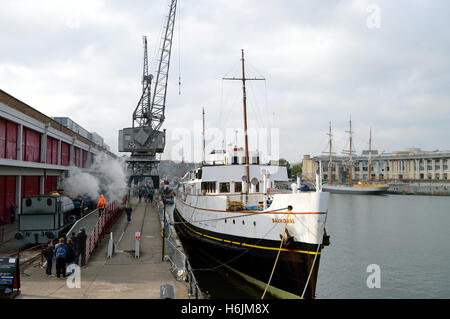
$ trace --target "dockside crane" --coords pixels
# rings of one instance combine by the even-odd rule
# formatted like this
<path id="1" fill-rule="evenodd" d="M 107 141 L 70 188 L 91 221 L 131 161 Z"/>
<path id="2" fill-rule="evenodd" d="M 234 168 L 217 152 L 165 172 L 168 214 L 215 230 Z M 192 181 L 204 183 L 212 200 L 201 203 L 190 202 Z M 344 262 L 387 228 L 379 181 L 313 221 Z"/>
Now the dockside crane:
<path id="1" fill-rule="evenodd" d="M 155 188 L 159 188 L 159 177 L 158 168 L 160 161 L 160 157 L 165 148 L 166 130 L 161 130 L 165 117 L 165 108 L 171 52 L 177 4 L 177 0 L 171 0 L 167 20 L 164 26 L 160 45 L 158 65 L 155 75 L 149 74 L 148 69 L 148 63 L 147 40 L 146 36 L 143 37 L 144 53 L 144 58 L 142 84 L 142 94 L 133 113 L 132 120 L 132 127 L 126 128 L 119 131 L 119 152 L 130 152 L 131 154 L 127 161 L 129 178 L 129 186 L 136 179 L 143 177 L 151 177 Z M 154 83 L 151 82 L 155 79 Z"/>

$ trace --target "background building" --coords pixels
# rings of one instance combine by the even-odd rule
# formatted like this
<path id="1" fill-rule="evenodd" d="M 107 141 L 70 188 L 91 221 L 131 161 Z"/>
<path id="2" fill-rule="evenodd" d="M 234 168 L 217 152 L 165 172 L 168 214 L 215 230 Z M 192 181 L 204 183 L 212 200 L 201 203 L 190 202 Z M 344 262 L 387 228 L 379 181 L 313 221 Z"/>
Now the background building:
<path id="1" fill-rule="evenodd" d="M 380 154 L 376 151 L 372 151 L 372 156 L 371 179 L 385 181 L 407 181 L 411 182 L 430 181 L 447 181 L 449 178 L 450 151 L 424 151 L 418 148 L 409 148 L 402 151 L 398 151 L 390 153 L 384 153 Z M 303 159 L 303 177 L 308 180 L 314 181 L 319 161 L 322 163 L 323 180 L 329 181 L 331 171 L 333 182 L 344 183 L 348 181 L 349 169 L 348 156 L 333 156 L 331 165 L 329 165 L 329 158 L 327 155 L 317 156 L 312 158 L 306 154 Z M 367 180 L 369 172 L 369 152 L 364 150 L 360 156 L 353 156 L 352 179 L 355 183 L 359 180 Z"/>

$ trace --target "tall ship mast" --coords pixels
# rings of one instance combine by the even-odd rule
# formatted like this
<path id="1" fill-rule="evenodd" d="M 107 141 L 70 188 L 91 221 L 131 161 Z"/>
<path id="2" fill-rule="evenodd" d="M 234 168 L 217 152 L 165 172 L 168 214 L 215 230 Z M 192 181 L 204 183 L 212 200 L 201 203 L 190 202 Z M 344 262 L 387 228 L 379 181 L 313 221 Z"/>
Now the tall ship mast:
<path id="1" fill-rule="evenodd" d="M 329 151 L 323 153 L 329 156 L 328 160 L 328 168 L 329 184 L 331 185 L 333 182 L 333 176 L 332 172 L 333 168 L 332 159 L 332 155 L 334 154 L 332 151 L 332 137 L 331 122 L 329 122 L 329 130 L 327 134 L 325 134 L 329 136 L 329 144 L 328 142 L 329 147 Z"/>
<path id="2" fill-rule="evenodd" d="M 242 76 L 239 78 L 224 78 L 224 80 L 238 80 L 242 82 L 243 104 L 244 147 L 232 146 L 231 150 L 212 150 L 208 159 L 204 160 L 201 166 L 186 173 L 177 187 L 174 214 L 175 227 L 183 241 L 191 242 L 196 252 L 206 254 L 218 262 L 215 268 L 223 268 L 239 275 L 251 284 L 261 288 L 262 299 L 268 294 L 281 298 L 314 298 L 321 254 L 328 240 L 325 229 L 329 194 L 321 191 L 311 192 L 300 192 L 296 184 L 290 185 L 286 166 L 261 164 L 258 152 L 250 152 L 247 133 L 246 82 L 250 80 L 264 80 L 257 78 L 246 78 L 244 52 L 241 50 Z"/>
<path id="3" fill-rule="evenodd" d="M 348 183 L 339 185 L 340 184 L 334 184 L 332 185 L 331 181 L 327 184 L 323 185 L 323 190 L 332 193 L 359 194 L 378 194 L 385 193 L 388 189 L 388 185 L 384 183 L 371 183 L 372 146 L 372 131 L 370 128 L 369 147 L 368 170 L 368 176 L 367 180 L 361 180 L 357 183 L 353 183 L 353 177 L 352 173 L 353 169 L 353 155 L 354 151 L 353 144 L 353 139 L 352 122 L 350 117 L 349 126 L 349 131 L 345 131 L 349 134 L 349 149 L 342 152 L 349 156 L 349 166 Z M 331 154 L 330 156 L 330 162 L 331 160 Z M 331 129 L 330 132 L 331 135 Z M 330 150 L 331 153 L 331 147 Z"/>
<path id="4" fill-rule="evenodd" d="M 349 149 L 343 151 L 344 154 L 348 154 L 349 158 L 349 174 L 348 185 L 350 185 L 350 187 L 353 183 L 353 178 L 352 174 L 353 168 L 353 156 L 354 150 L 352 149 L 353 141 L 352 142 L 353 137 L 352 124 L 351 118 L 350 116 L 349 127 L 349 131 L 347 131 L 345 132 L 349 134 Z"/>

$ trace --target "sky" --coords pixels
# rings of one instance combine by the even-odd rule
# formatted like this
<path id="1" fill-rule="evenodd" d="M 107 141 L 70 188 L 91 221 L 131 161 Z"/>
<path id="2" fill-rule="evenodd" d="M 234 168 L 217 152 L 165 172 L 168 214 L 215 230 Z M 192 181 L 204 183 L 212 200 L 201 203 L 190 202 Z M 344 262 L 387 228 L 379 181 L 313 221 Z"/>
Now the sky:
<path id="1" fill-rule="evenodd" d="M 249 149 L 265 152 L 271 157 L 281 157 L 296 163 L 306 155 L 318 155 L 327 150 L 329 121 L 332 125 L 334 151 L 338 154 L 348 148 L 346 131 L 351 116 L 356 152 L 368 149 L 369 129 L 373 130 L 373 148 L 387 152 L 417 147 L 427 150 L 448 150 L 450 137 L 450 58 L 450 2 L 445 0 L 302 1 L 298 0 L 179 0 L 173 41 L 164 127 L 167 131 L 166 149 L 161 159 L 201 160 L 201 132 L 202 108 L 205 108 L 207 151 L 234 143 L 236 129 L 238 145 L 243 145 L 242 82 L 222 80 L 222 77 L 241 77 L 241 49 L 245 49 L 246 77 L 263 77 L 265 81 L 247 81 L 247 110 L 249 130 L 260 135 L 250 134 Z M 0 20 L 0 88 L 10 94 L 47 115 L 69 117 L 87 130 L 99 133 L 114 153 L 118 154 L 118 130 L 132 125 L 132 113 L 140 97 L 143 60 L 142 35 L 148 37 L 150 73 L 155 73 L 162 26 L 168 12 L 169 0 L 135 1 L 104 0 L 74 1 L 42 0 L 1 0 Z"/>

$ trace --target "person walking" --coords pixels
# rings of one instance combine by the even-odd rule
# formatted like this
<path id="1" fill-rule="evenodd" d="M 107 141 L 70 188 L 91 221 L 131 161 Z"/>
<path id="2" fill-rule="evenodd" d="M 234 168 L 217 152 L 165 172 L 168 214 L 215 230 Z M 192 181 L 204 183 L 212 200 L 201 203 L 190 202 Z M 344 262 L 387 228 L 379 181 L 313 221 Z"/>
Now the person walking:
<path id="1" fill-rule="evenodd" d="M 74 214 L 75 214 L 77 218 L 79 218 L 81 217 L 82 209 L 82 199 L 79 195 L 73 202 L 74 206 Z"/>
<path id="2" fill-rule="evenodd" d="M 153 189 L 149 189 L 149 195 L 150 203 L 153 203 L 153 195 L 154 197 L 153 193 Z"/>
<path id="3" fill-rule="evenodd" d="M 16 209 L 15 205 L 11 205 L 9 208 L 10 216 L 10 222 L 13 223 L 15 222 L 16 214 Z"/>
<path id="4" fill-rule="evenodd" d="M 68 256 L 66 244 L 64 242 L 64 238 L 60 238 L 58 243 L 55 247 L 56 267 L 56 272 L 57 278 L 58 280 L 62 274 L 64 278 L 65 276 L 66 278 L 66 268 L 67 254 Z"/>
<path id="5" fill-rule="evenodd" d="M 71 269 L 68 275 L 70 276 L 73 272 L 73 265 L 72 265 L 75 261 L 75 255 L 74 246 L 71 238 L 69 238 L 68 237 L 66 246 L 67 250 L 67 256 L 66 260 L 67 266 Z"/>
<path id="6" fill-rule="evenodd" d="M 131 222 L 131 215 L 132 209 L 129 205 L 127 201 L 125 209 L 127 217 L 128 224 L 132 223 Z"/>
<path id="7" fill-rule="evenodd" d="M 52 268 L 54 253 L 54 247 L 52 242 L 50 242 L 46 248 L 44 250 L 44 256 L 46 260 L 47 263 L 46 268 L 46 274 L 48 277 L 52 276 Z"/>
<path id="8" fill-rule="evenodd" d="M 81 267 L 85 266 L 86 262 L 86 244 L 87 236 L 84 228 L 82 229 L 81 229 L 77 235 L 78 244 L 79 252 L 79 257 L 81 257 Z"/>
<path id="9" fill-rule="evenodd" d="M 99 214 L 99 218 L 105 210 L 106 209 L 107 203 L 105 197 L 102 195 L 101 195 L 98 201 L 97 208 L 98 206 Z"/>
<path id="10" fill-rule="evenodd" d="M 140 204 L 142 199 L 143 193 L 142 189 L 139 189 L 138 195 L 139 199 L 139 202 Z"/>
<path id="11" fill-rule="evenodd" d="M 73 232 L 72 231 L 71 237 L 74 253 L 74 263 L 78 265 L 79 263 L 80 252 L 79 245 L 79 239 L 77 235 Z"/>

